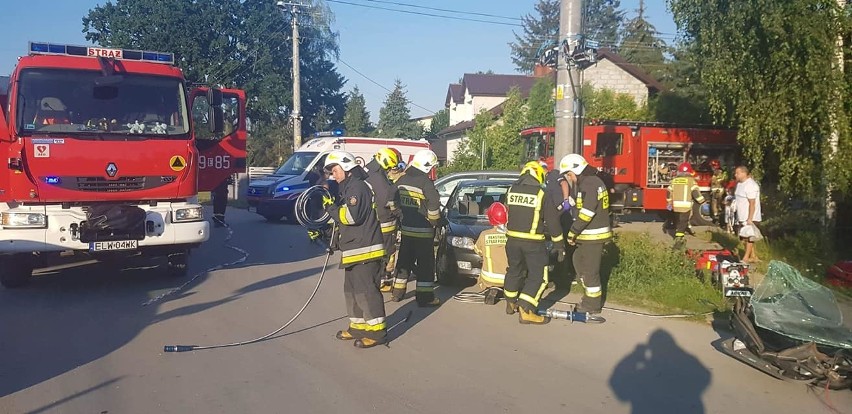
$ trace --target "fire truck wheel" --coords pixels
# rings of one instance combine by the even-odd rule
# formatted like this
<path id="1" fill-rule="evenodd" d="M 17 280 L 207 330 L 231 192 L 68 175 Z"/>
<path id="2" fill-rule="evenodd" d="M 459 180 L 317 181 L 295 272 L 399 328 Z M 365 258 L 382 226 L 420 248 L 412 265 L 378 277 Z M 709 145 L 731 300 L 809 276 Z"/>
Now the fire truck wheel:
<path id="1" fill-rule="evenodd" d="M 168 275 L 172 277 L 185 277 L 188 273 L 188 257 L 189 255 L 188 250 L 183 250 L 185 251 L 169 254 L 167 261 Z"/>
<path id="2" fill-rule="evenodd" d="M 0 257 L 0 284 L 7 288 L 17 288 L 28 284 L 31 278 L 34 267 L 32 256 L 28 254 L 19 254 L 15 255 Z"/>

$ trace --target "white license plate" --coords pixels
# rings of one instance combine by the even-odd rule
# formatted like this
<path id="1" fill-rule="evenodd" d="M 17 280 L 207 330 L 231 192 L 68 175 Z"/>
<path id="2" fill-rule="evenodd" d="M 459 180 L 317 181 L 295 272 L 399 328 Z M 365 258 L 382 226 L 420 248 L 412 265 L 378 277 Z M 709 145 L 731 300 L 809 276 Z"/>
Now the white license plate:
<path id="1" fill-rule="evenodd" d="M 114 241 L 94 242 L 90 243 L 90 251 L 94 252 L 103 251 L 109 251 L 132 250 L 138 248 L 138 240 L 126 240 L 124 241 Z"/>
<path id="2" fill-rule="evenodd" d="M 728 290 L 724 293 L 726 297 L 748 297 L 752 296 L 752 292 L 745 290 Z"/>

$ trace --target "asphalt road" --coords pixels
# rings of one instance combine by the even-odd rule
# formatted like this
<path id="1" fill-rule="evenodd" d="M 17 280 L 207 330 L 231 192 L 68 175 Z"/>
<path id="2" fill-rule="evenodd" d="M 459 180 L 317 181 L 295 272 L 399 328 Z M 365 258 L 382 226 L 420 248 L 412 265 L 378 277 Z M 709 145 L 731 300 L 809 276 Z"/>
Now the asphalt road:
<path id="1" fill-rule="evenodd" d="M 852 412 L 852 391 L 826 393 L 771 378 L 720 353 L 716 347 L 726 333 L 695 322 L 644 318 L 605 311 L 606 325 L 587 325 L 556 321 L 546 326 L 521 326 L 500 307 L 449 301 L 436 310 L 420 310 L 410 301 L 388 304 L 391 325 L 411 310 L 412 320 L 392 330 L 390 347 L 360 350 L 333 337 L 347 323 L 342 295 L 342 271 L 337 269 L 338 257 L 333 257 L 325 282 L 303 316 L 275 339 L 244 347 L 164 355 L 161 348 L 167 344 L 210 344 L 255 338 L 280 326 L 297 311 L 313 288 L 325 258 L 320 247 L 309 245 L 303 230 L 297 226 L 265 223 L 261 217 L 235 209 L 228 212 L 235 232 L 232 242 L 251 253 L 242 265 L 203 274 L 184 290 L 148 307 L 141 304 L 188 279 L 172 279 L 143 261 L 128 270 L 104 264 L 86 264 L 69 269 L 42 272 L 26 289 L 0 290 L 0 413 L 364 413 L 489 413 L 493 412 L 672 413 L 791 413 Z M 227 231 L 218 228 L 211 240 L 192 256 L 192 274 L 241 257 L 222 245 Z M 447 299 L 458 289 L 440 288 L 439 295 Z"/>

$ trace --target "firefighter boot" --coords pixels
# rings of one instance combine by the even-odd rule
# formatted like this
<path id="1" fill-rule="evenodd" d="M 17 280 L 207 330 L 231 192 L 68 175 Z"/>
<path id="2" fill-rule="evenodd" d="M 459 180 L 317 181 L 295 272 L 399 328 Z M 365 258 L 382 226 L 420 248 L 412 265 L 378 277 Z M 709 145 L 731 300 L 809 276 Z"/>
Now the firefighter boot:
<path id="1" fill-rule="evenodd" d="M 681 250 L 684 248 L 685 244 L 685 240 L 683 236 L 677 236 L 679 237 L 675 237 L 675 239 L 673 249 L 676 250 Z"/>
<path id="2" fill-rule="evenodd" d="M 336 339 L 341 340 L 352 340 L 356 338 L 347 330 L 340 330 L 342 331 L 338 331 L 336 335 L 335 334 Z"/>
<path id="3" fill-rule="evenodd" d="M 409 273 L 404 271 L 401 271 L 397 273 L 396 277 L 393 282 L 391 293 L 391 301 L 398 302 L 402 301 L 406 293 L 407 285 L 408 281 Z"/>
<path id="4" fill-rule="evenodd" d="M 386 342 L 383 340 L 375 340 L 368 338 L 362 338 L 355 340 L 354 345 L 356 348 L 365 349 L 374 347 L 380 345 L 384 344 Z"/>
<path id="5" fill-rule="evenodd" d="M 522 324 L 528 324 L 541 325 L 546 324 L 550 322 L 550 318 L 545 316 L 538 315 L 535 310 L 530 311 L 520 306 L 519 311 L 519 322 Z"/>
<path id="6" fill-rule="evenodd" d="M 506 314 L 511 315 L 515 314 L 518 310 L 518 308 L 517 299 L 508 299 L 507 297 L 506 302 Z"/>
<path id="7" fill-rule="evenodd" d="M 438 307 L 441 303 L 440 299 L 434 296 L 434 294 L 425 294 L 421 293 L 421 294 L 416 295 L 416 301 L 419 307 Z"/>
<path id="8" fill-rule="evenodd" d="M 393 285 L 393 281 L 394 281 L 391 273 L 385 273 L 382 278 L 380 284 L 380 291 L 384 293 L 387 293 L 392 291 Z"/>

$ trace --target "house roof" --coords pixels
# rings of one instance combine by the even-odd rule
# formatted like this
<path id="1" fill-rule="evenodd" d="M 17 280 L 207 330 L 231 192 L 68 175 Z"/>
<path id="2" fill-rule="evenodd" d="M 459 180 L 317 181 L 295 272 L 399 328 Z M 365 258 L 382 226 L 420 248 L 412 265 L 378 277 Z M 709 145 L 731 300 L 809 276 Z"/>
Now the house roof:
<path id="1" fill-rule="evenodd" d="M 475 120 L 471 120 L 467 121 L 464 121 L 448 127 L 436 133 L 436 135 L 440 137 L 444 137 L 451 134 L 464 131 L 471 129 L 476 126 Z M 504 103 L 501 103 L 488 111 L 495 117 L 499 117 L 502 116 L 504 108 Z"/>
<path id="2" fill-rule="evenodd" d="M 636 65 L 629 62 L 624 58 L 608 48 L 603 48 L 598 50 L 597 57 L 598 60 L 604 59 L 608 59 L 614 64 L 630 74 L 632 76 L 641 81 L 651 90 L 655 92 L 659 92 L 667 89 L 655 78 Z"/>
<path id="3" fill-rule="evenodd" d="M 449 107 L 451 101 L 457 104 L 463 103 L 464 95 L 464 89 L 461 84 L 451 83 L 449 86 L 445 102 L 445 107 Z"/>
<path id="4" fill-rule="evenodd" d="M 471 96 L 498 96 L 502 97 L 506 96 L 512 87 L 519 87 L 522 96 L 527 96 L 532 88 L 539 78 L 533 76 L 521 75 L 479 74 L 472 74 L 468 73 L 463 76 L 462 83 L 463 88 L 462 93 L 466 89 Z"/>

